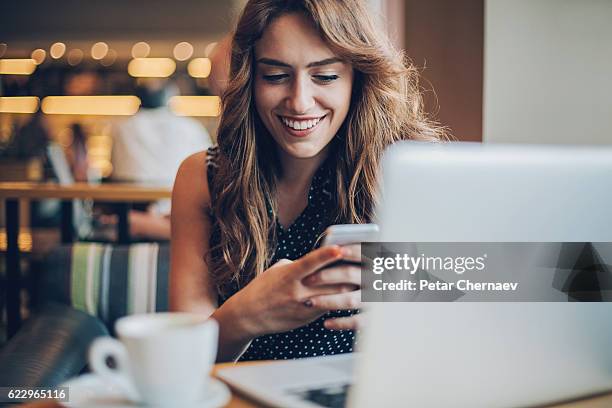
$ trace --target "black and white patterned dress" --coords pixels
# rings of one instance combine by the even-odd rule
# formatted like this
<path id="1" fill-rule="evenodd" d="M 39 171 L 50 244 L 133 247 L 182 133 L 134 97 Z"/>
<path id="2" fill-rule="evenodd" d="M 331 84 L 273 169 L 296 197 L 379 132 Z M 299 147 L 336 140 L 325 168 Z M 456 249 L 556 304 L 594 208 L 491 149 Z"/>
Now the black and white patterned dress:
<path id="1" fill-rule="evenodd" d="M 349 316 L 359 311 L 343 311 L 339 310 L 329 312 L 320 318 L 305 326 L 286 332 L 266 335 L 256 338 L 241 357 L 240 361 L 289 359 L 338 354 L 352 352 L 355 338 L 355 332 L 349 330 L 343 331 L 334 331 L 326 329 L 323 325 L 324 320 L 335 317 Z M 324 163 L 316 172 L 311 183 L 308 195 L 308 203 L 305 209 L 290 226 L 285 229 L 276 221 L 276 228 L 277 244 L 272 264 L 281 259 L 296 260 L 316 248 L 318 239 L 334 218 L 336 205 L 333 191 L 332 168 Z M 212 174 L 216 168 L 215 158 L 218 153 L 217 146 L 208 149 L 208 182 L 212 183 Z M 233 286 L 229 295 L 219 300 L 222 302 L 240 289 Z"/>

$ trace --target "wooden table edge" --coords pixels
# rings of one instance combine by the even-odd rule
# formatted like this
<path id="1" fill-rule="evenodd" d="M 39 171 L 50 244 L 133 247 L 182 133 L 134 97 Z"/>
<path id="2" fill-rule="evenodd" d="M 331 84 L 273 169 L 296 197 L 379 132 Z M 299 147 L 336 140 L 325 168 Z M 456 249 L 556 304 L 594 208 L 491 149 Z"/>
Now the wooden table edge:
<path id="1" fill-rule="evenodd" d="M 612 406 L 612 391 L 608 391 L 584 398 L 579 398 L 568 401 L 562 401 L 532 408 L 608 408 Z M 235 390 L 230 388 L 232 394 L 229 402 L 225 407 L 232 408 L 250 408 L 267 407 L 256 401 Z M 211 373 L 213 377 L 217 378 L 216 374 L 218 370 L 235 366 L 259 365 L 267 363 L 271 361 L 254 361 L 252 362 L 230 363 L 223 363 L 215 364 Z M 29 408 L 55 408 L 64 406 L 54 401 L 44 400 L 20 405 L 20 407 Z"/>
<path id="2" fill-rule="evenodd" d="M 76 183 L 68 185 L 62 185 L 55 183 L 9 182 L 0 182 L 0 199 L 78 199 L 93 199 L 99 201 L 152 201 L 160 199 L 170 198 L 172 194 L 172 189 L 168 187 L 150 186 L 139 184 L 113 183 L 93 184 L 83 183 Z"/>

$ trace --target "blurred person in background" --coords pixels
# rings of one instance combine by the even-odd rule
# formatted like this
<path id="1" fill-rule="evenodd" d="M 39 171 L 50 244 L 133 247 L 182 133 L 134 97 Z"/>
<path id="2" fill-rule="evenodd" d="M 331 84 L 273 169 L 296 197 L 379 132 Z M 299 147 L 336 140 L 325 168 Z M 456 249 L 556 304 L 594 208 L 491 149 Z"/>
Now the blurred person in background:
<path id="1" fill-rule="evenodd" d="M 67 157 L 70 164 L 72 173 L 76 182 L 88 182 L 88 173 L 89 165 L 87 149 L 87 136 L 83 126 L 79 123 L 74 123 L 71 125 L 72 135 L 72 141 L 70 148 L 67 152 Z"/>
<path id="2" fill-rule="evenodd" d="M 191 118 L 177 116 L 171 112 L 167 105 L 169 99 L 178 93 L 177 87 L 165 80 L 151 80 L 139 82 L 135 92 L 141 101 L 141 108 L 134 116 L 116 125 L 113 131 L 113 138 L 111 160 L 113 168 L 111 180 L 118 182 L 129 182 L 168 187 L 172 187 L 178 169 L 182 161 L 191 154 L 205 150 L 212 145 L 209 134 L 199 122 Z M 155 239 L 170 239 L 170 200 L 163 200 L 130 212 L 130 234 L 135 237 Z"/>

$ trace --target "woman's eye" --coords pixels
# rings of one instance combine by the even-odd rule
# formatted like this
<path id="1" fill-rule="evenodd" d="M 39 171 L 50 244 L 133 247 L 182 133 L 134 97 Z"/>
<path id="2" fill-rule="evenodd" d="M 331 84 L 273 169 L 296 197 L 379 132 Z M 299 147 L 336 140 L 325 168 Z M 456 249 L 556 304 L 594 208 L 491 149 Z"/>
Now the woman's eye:
<path id="1" fill-rule="evenodd" d="M 337 75 L 314 75 L 313 77 L 320 82 L 325 83 L 329 83 L 334 81 L 338 79 L 340 77 Z"/>
<path id="2" fill-rule="evenodd" d="M 263 79 L 269 82 L 275 83 L 281 81 L 289 76 L 288 74 L 273 74 L 269 75 L 263 75 Z"/>

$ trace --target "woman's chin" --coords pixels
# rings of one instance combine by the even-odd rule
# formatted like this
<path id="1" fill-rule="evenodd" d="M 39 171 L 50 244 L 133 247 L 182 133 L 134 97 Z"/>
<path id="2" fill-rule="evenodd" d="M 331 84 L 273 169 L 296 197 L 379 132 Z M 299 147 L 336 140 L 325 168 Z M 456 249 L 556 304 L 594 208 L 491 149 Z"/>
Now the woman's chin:
<path id="1" fill-rule="evenodd" d="M 326 145 L 321 145 L 317 143 L 307 142 L 298 142 L 296 143 L 285 144 L 282 148 L 285 154 L 292 158 L 299 159 L 308 159 L 316 157 L 324 150 Z"/>

